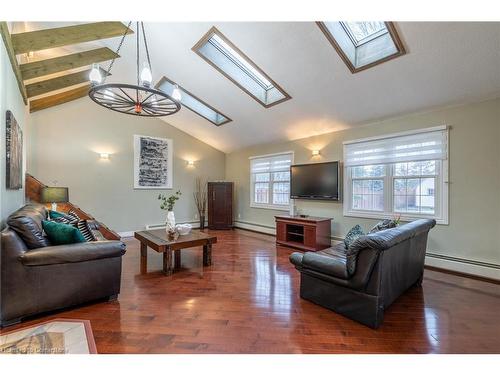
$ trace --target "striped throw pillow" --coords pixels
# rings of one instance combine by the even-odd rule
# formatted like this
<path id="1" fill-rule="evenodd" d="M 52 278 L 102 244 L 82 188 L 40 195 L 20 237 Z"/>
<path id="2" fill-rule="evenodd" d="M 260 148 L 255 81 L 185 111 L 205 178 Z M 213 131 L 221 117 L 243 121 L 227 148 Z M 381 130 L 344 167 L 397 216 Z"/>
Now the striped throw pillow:
<path id="1" fill-rule="evenodd" d="M 67 214 L 51 210 L 49 213 L 50 220 L 54 221 L 55 222 L 76 226 L 77 222 L 78 222 L 79 218 L 71 215 L 69 213 Z"/>
<path id="2" fill-rule="evenodd" d="M 90 229 L 86 220 L 81 220 L 77 222 L 77 227 L 87 242 L 96 241 L 96 239 L 92 232 L 92 230 Z"/>
<path id="3" fill-rule="evenodd" d="M 67 214 L 76 220 L 73 225 L 75 225 L 79 230 L 80 231 L 87 242 L 96 241 L 96 237 L 93 235 L 92 231 L 87 222 L 87 220 L 82 220 L 76 212 L 75 210 L 71 209 Z"/>

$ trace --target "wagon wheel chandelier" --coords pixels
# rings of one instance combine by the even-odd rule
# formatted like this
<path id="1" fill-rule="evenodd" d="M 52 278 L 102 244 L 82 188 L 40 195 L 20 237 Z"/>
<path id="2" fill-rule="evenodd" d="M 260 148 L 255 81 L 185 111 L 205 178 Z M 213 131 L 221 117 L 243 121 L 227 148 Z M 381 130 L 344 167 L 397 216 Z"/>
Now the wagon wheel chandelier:
<path id="1" fill-rule="evenodd" d="M 136 84 L 118 83 L 105 83 L 106 78 L 109 74 L 113 66 L 115 59 L 111 61 L 105 75 L 102 77 L 100 68 L 98 64 L 93 64 L 89 77 L 91 85 L 88 95 L 94 102 L 104 107 L 121 113 L 139 116 L 150 117 L 157 117 L 171 115 L 179 111 L 181 107 L 180 105 L 181 93 L 177 86 L 170 96 L 163 92 L 152 87 L 152 70 L 144 26 L 143 22 L 136 22 Z M 144 61 L 141 72 L 139 74 L 140 52 L 140 35 L 142 31 L 142 34 L 147 61 Z M 132 22 L 129 22 L 116 51 L 117 56 L 119 52 Z"/>

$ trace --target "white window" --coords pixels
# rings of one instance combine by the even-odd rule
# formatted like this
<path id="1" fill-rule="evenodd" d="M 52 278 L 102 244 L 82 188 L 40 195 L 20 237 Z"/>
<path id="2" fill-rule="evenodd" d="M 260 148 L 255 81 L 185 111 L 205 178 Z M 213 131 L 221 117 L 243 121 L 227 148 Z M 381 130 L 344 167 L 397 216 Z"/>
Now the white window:
<path id="1" fill-rule="evenodd" d="M 290 167 L 293 161 L 293 152 L 286 152 L 277 154 L 258 156 L 250 158 L 250 207 L 285 210 L 289 210 L 290 196 Z"/>
<path id="2" fill-rule="evenodd" d="M 344 142 L 344 190 L 345 194 L 344 215 L 349 216 L 373 218 L 389 218 L 401 215 L 402 220 L 412 220 L 418 218 L 434 218 L 439 224 L 448 224 L 448 131 L 445 125 L 411 132 L 401 133 L 380 137 Z"/>

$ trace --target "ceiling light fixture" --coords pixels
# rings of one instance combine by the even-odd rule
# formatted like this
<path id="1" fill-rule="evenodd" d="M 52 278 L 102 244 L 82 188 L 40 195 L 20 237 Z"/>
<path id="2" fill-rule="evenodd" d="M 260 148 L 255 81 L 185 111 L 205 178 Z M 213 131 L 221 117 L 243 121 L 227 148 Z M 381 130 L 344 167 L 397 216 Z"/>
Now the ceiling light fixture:
<path id="1" fill-rule="evenodd" d="M 172 93 L 172 97 L 161 91 L 155 89 L 151 87 L 153 82 L 151 64 L 147 42 L 143 22 L 136 22 L 136 84 L 116 83 L 105 83 L 106 78 L 109 74 L 114 63 L 115 59 L 111 61 L 104 77 L 102 75 L 98 64 L 93 64 L 89 77 L 91 83 L 91 87 L 88 94 L 91 99 L 98 104 L 106 108 L 122 113 L 140 116 L 151 117 L 167 116 L 177 112 L 181 109 L 180 102 L 181 97 L 180 91 Z M 140 63 L 140 36 L 142 32 L 145 53 L 147 60 L 143 62 L 141 71 L 139 71 Z M 117 56 L 121 48 L 131 24 L 131 22 L 129 22 L 116 51 Z"/>

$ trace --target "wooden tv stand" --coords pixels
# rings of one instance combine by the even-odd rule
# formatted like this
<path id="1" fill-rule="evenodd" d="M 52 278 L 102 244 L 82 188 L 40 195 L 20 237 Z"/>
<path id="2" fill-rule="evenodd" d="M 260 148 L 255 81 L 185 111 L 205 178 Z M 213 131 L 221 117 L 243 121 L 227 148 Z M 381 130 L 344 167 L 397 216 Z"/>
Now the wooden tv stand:
<path id="1" fill-rule="evenodd" d="M 276 224 L 276 243 L 280 245 L 288 246 L 307 251 L 317 251 L 331 247 L 331 218 L 326 218 L 309 216 L 305 217 L 297 216 L 275 216 Z"/>

